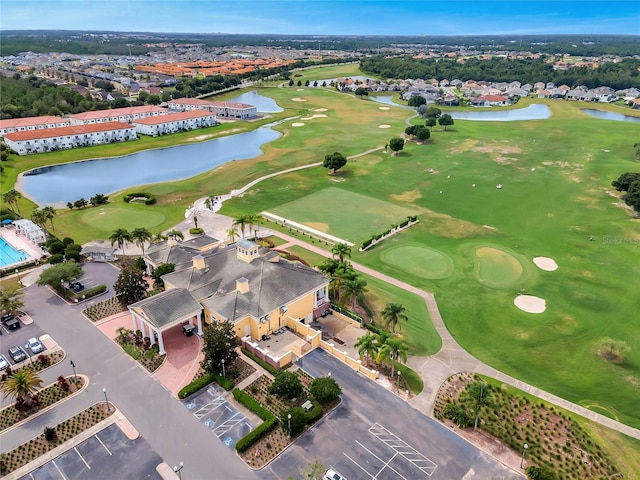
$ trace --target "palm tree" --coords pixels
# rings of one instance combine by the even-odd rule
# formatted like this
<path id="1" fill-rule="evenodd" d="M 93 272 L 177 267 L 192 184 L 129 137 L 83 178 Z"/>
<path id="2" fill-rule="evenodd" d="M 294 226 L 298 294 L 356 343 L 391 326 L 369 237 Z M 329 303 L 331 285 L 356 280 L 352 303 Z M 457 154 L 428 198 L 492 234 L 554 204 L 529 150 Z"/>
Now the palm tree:
<path id="1" fill-rule="evenodd" d="M 154 234 L 150 239 L 150 243 L 158 243 L 167 240 L 167 236 L 163 235 L 160 231 L 160 233 Z"/>
<path id="2" fill-rule="evenodd" d="M 36 224 L 43 227 L 46 220 L 46 218 L 42 210 L 37 210 L 37 209 L 32 211 L 31 216 L 31 220 Z"/>
<path id="3" fill-rule="evenodd" d="M 131 238 L 137 246 L 141 248 L 143 257 L 145 252 L 145 242 L 150 241 L 152 237 L 151 233 L 145 228 L 135 228 L 131 233 Z"/>
<path id="4" fill-rule="evenodd" d="M 334 245 L 331 252 L 334 256 L 337 256 L 340 262 L 343 262 L 345 257 L 351 258 L 351 247 L 344 243 L 339 243 Z"/>
<path id="5" fill-rule="evenodd" d="M 175 229 L 173 229 L 167 233 L 167 237 L 172 239 L 175 240 L 178 238 L 181 240 L 185 239 L 184 238 L 184 234 L 180 231 Z"/>
<path id="6" fill-rule="evenodd" d="M 396 361 L 400 361 L 402 363 L 407 363 L 408 345 L 402 338 L 394 336 L 389 336 L 383 343 L 379 345 L 376 360 L 379 363 L 390 363 L 392 368 L 391 373 L 391 378 L 394 379 Z"/>
<path id="7" fill-rule="evenodd" d="M 356 299 L 361 297 L 367 290 L 366 288 L 367 282 L 359 276 L 355 276 L 354 278 L 344 279 L 342 286 L 344 292 L 348 297 L 350 301 L 351 309 L 354 310 L 355 308 Z"/>
<path id="8" fill-rule="evenodd" d="M 474 432 L 477 428 L 479 421 L 481 410 L 484 406 L 492 406 L 492 403 L 490 393 L 490 386 L 481 380 L 476 380 L 467 385 L 461 399 L 472 408 L 475 414 Z"/>
<path id="9" fill-rule="evenodd" d="M 235 226 L 239 226 L 241 231 L 242 237 L 243 239 L 245 236 L 245 227 L 250 223 L 249 220 L 250 215 L 242 215 L 234 220 L 232 226 L 237 227 Z"/>
<path id="10" fill-rule="evenodd" d="M 400 304 L 388 303 L 385 308 L 382 312 L 382 315 L 385 321 L 385 326 L 391 325 L 391 330 L 395 335 L 395 327 L 399 320 L 407 321 L 409 319 L 405 314 L 405 308 Z"/>
<path id="11" fill-rule="evenodd" d="M 251 214 L 246 216 L 249 224 L 250 234 L 252 229 L 253 229 L 254 233 L 254 239 L 257 239 L 257 230 L 256 225 L 263 221 L 264 221 L 264 217 L 260 214 Z"/>
<path id="12" fill-rule="evenodd" d="M 124 247 L 126 243 L 132 240 L 131 234 L 125 229 L 119 228 L 113 232 L 109 238 L 112 246 L 117 243 L 118 247 L 122 250 L 123 254 L 125 254 Z"/>
<path id="13" fill-rule="evenodd" d="M 11 189 L 3 194 L 3 201 L 9 205 L 14 207 L 20 215 L 20 208 L 19 210 L 18 200 L 22 197 L 21 193 L 14 189 Z"/>
<path id="14" fill-rule="evenodd" d="M 229 240 L 231 240 L 231 242 L 235 242 L 235 239 L 238 235 L 237 227 L 233 226 L 226 232 Z"/>
<path id="15" fill-rule="evenodd" d="M 353 279 L 355 275 L 355 271 L 349 262 L 340 262 L 337 266 L 331 277 L 331 283 L 333 286 L 334 296 L 339 303 L 341 299 L 341 291 L 343 283 L 349 279 Z"/>
<path id="16" fill-rule="evenodd" d="M 23 369 L 15 372 L 4 381 L 0 383 L 0 389 L 3 393 L 5 399 L 9 397 L 14 397 L 17 405 L 22 404 L 26 406 L 30 406 L 33 394 L 42 386 L 42 381 L 38 374 L 30 369 Z"/>
<path id="17" fill-rule="evenodd" d="M 378 347 L 377 342 L 377 336 L 369 332 L 366 333 L 366 334 L 358 338 L 358 339 L 354 345 L 358 350 L 360 357 L 365 356 L 365 363 L 368 363 L 369 359 L 377 354 Z"/>
<path id="18" fill-rule="evenodd" d="M 49 206 L 46 206 L 42 209 L 42 213 L 44 217 L 44 219 L 49 220 L 51 225 L 52 231 L 55 232 L 54 224 L 53 219 L 55 217 L 56 213 L 55 209 L 51 206 L 47 205 Z"/>

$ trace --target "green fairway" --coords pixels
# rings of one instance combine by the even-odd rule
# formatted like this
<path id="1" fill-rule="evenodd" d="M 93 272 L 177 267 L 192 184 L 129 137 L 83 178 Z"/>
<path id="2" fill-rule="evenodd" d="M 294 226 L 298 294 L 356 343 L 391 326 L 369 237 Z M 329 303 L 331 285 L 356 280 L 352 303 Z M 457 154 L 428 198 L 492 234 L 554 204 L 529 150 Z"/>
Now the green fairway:
<path id="1" fill-rule="evenodd" d="M 92 227 L 105 232 L 111 232 L 116 229 L 121 228 L 132 230 L 136 228 L 143 228 L 152 229 L 158 226 L 165 220 L 165 215 L 158 211 L 151 211 L 143 209 L 134 210 L 122 208 L 102 208 L 100 207 L 83 210 L 79 220 Z"/>
<path id="2" fill-rule="evenodd" d="M 452 261 L 449 256 L 431 248 L 419 245 L 408 245 L 398 245 L 385 250 L 380 259 L 388 265 L 394 266 L 398 269 L 426 279 L 442 279 L 447 277 L 453 273 L 454 266 Z"/>
<path id="3" fill-rule="evenodd" d="M 361 243 L 373 235 L 383 233 L 393 224 L 398 224 L 406 220 L 407 216 L 416 213 L 415 210 L 336 187 L 328 187 L 270 210 L 283 217 L 352 242 Z"/>
<path id="4" fill-rule="evenodd" d="M 511 254 L 499 248 L 483 246 L 475 249 L 475 275 L 477 280 L 484 285 L 494 288 L 515 288 L 521 285 L 523 277 L 524 271 L 523 265 Z"/>

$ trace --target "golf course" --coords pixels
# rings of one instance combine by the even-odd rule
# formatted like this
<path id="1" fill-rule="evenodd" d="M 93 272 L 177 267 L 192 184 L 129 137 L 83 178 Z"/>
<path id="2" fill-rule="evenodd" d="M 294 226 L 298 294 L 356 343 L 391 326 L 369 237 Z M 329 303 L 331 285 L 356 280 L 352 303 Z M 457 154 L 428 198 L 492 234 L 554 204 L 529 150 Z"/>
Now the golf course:
<path id="1" fill-rule="evenodd" d="M 257 87 L 261 94 L 274 99 L 285 111 L 261 122 L 242 122 L 171 136 L 175 142 L 187 142 L 198 134 L 219 136 L 224 131 L 245 131 L 270 121 L 294 117 L 275 127 L 283 136 L 263 147 L 264 154 L 256 159 L 229 163 L 192 179 L 140 187 L 156 196 L 156 205 L 126 204 L 114 193 L 109 204 L 86 210 L 60 210 L 55 220 L 57 235 L 73 237 L 78 242 L 107 237 L 116 228 L 146 227 L 155 232 L 168 229 L 184 218 L 184 209 L 200 197 L 227 193 L 269 173 L 318 162 L 336 151 L 353 158 L 335 174 L 320 166 L 281 175 L 260 182 L 243 195 L 224 202 L 221 213 L 232 217 L 266 211 L 354 243 L 352 260 L 435 294 L 443 319 L 458 343 L 480 360 L 523 381 L 636 428 L 640 428 L 640 219 L 621 201 L 611 182 L 624 172 L 640 172 L 634 145 L 640 138 L 637 124 L 595 119 L 581 111 L 585 104 L 560 100 L 522 99 L 515 108 L 544 102 L 552 112 L 550 119 L 508 122 L 456 121 L 452 127 L 435 126 L 424 145 L 410 140 L 396 156 L 384 148 L 392 137 L 402 136 L 408 123 L 424 126 L 424 120 L 405 108 L 382 109 L 378 103 L 330 88 L 283 87 L 275 82 Z M 98 156 L 121 155 L 144 144 L 134 142 L 129 145 L 114 145 L 45 154 L 14 160 L 4 172 L 10 176 L 35 166 Z M 401 298 L 410 320 L 401 333 L 407 335 L 412 354 L 433 354 L 440 344 L 424 306 L 416 311 Z M 361 74 L 356 64 L 302 71 L 295 81 Z M 357 248 L 368 239 L 405 220 L 415 214 L 420 222 L 361 253 Z M 613 363 L 600 353 L 607 338 L 627 345 L 623 360 Z M 527 313 L 513 303 L 520 294 L 537 297 L 546 303 L 542 313 Z M 559 268 L 544 270 L 533 262 L 538 256 L 553 260 Z M 614 105 L 589 104 L 589 108 L 600 108 L 632 114 L 628 109 Z M 23 198 L 23 209 L 34 208 Z M 281 228 L 265 222 L 264 228 Z"/>

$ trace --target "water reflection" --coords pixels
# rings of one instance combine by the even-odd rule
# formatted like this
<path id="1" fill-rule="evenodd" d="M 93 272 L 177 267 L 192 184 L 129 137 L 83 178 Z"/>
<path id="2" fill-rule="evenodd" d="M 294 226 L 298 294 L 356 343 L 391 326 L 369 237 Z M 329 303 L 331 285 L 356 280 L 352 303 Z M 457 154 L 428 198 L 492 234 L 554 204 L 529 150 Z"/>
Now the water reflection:
<path id="1" fill-rule="evenodd" d="M 254 90 L 243 94 L 233 98 L 230 101 L 254 105 L 257 107 L 257 111 L 261 113 L 278 113 L 284 111 L 274 100 L 261 94 Z"/>
<path id="2" fill-rule="evenodd" d="M 608 120 L 619 121 L 632 122 L 636 122 L 640 123 L 640 117 L 633 116 L 612 112 L 600 110 L 592 109 L 582 109 L 583 112 L 593 117 Z"/>

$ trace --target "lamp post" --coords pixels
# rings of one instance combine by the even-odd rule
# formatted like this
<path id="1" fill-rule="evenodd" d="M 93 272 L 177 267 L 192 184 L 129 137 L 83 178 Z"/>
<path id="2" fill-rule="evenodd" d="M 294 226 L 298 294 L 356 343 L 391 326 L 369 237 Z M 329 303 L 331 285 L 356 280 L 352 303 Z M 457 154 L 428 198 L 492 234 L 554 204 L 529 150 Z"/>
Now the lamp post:
<path id="1" fill-rule="evenodd" d="M 25 348 L 24 349 L 25 353 L 29 356 L 30 362 L 30 364 L 33 364 L 33 361 L 32 356 L 30 351 L 29 346 L 28 344 L 25 344 Z"/>
<path id="2" fill-rule="evenodd" d="M 15 269 L 15 272 L 18 278 L 18 282 L 20 285 L 21 281 L 19 273 L 19 270 L 17 269 Z"/>
<path id="3" fill-rule="evenodd" d="M 399 369 L 397 372 L 397 377 L 396 388 L 399 388 L 399 382 L 401 375 L 401 373 Z"/>
<path id="4" fill-rule="evenodd" d="M 528 448 L 529 447 L 527 443 L 524 443 L 523 447 L 523 451 L 520 464 L 520 467 L 522 470 L 523 466 L 526 452 Z"/>
<path id="5" fill-rule="evenodd" d="M 83 293 L 82 298 L 84 302 L 84 308 L 86 311 L 87 307 L 87 304 L 86 295 L 84 294 Z"/>
<path id="6" fill-rule="evenodd" d="M 74 360 L 70 360 L 70 364 L 73 370 L 74 378 L 75 380 L 77 377 L 75 369 L 75 365 L 73 361 Z"/>
<path id="7" fill-rule="evenodd" d="M 173 469 L 175 473 L 177 473 L 180 480 L 182 479 L 181 474 L 181 470 L 183 469 L 184 465 L 185 464 L 181 461 L 180 461 L 178 466 L 174 466 Z"/>
<path id="8" fill-rule="evenodd" d="M 225 372 L 225 360 L 224 358 L 221 360 L 222 364 L 222 376 L 225 377 L 226 377 Z"/>
<path id="9" fill-rule="evenodd" d="M 105 405 L 107 409 L 107 413 L 110 409 L 108 401 L 107 392 L 107 391 L 106 387 L 102 389 L 105 399 Z"/>
<path id="10" fill-rule="evenodd" d="M 288 437 L 290 440 L 291 436 L 291 414 L 289 413 L 287 417 L 288 419 Z"/>

